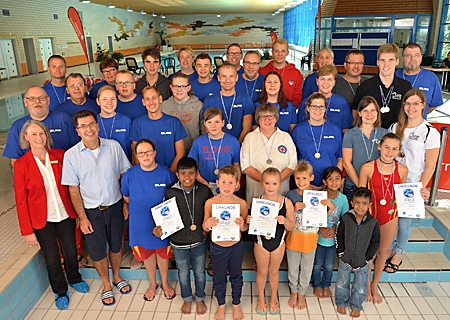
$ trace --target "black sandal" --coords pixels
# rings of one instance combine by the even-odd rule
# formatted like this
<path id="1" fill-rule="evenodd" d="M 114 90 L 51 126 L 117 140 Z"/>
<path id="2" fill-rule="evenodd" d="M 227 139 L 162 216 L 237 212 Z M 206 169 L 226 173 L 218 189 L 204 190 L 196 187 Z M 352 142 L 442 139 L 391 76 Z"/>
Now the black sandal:
<path id="1" fill-rule="evenodd" d="M 214 275 L 214 273 L 212 267 L 212 261 L 210 260 L 206 269 L 207 274 L 211 277 L 215 276 Z"/>
<path id="2" fill-rule="evenodd" d="M 384 268 L 383 270 L 387 273 L 391 273 L 389 274 L 395 273 L 397 272 L 402 264 L 402 261 L 399 262 L 399 264 L 395 264 L 391 262 L 391 259 L 393 258 L 390 258 L 386 260 L 386 263 Z M 392 270 L 393 271 L 389 271 L 387 270 L 388 268 Z"/>

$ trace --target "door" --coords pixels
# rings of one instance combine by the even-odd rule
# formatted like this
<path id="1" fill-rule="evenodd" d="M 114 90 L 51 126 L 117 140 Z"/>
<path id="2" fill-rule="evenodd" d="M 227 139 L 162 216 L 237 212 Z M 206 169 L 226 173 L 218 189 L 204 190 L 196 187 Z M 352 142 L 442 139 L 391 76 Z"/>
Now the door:
<path id="1" fill-rule="evenodd" d="M 36 53 L 33 39 L 31 38 L 24 38 L 23 41 L 23 45 L 25 53 L 25 56 L 29 74 L 35 74 L 39 73 L 36 56 Z M 47 60 L 45 60 L 45 64 L 44 65 L 46 64 Z"/>
<path id="2" fill-rule="evenodd" d="M 92 41 L 91 37 L 85 37 L 87 48 L 89 58 L 89 62 L 92 63 L 94 62 L 94 57 L 92 45 Z"/>
<path id="3" fill-rule="evenodd" d="M 40 47 L 41 55 L 43 63 L 44 69 L 47 69 L 48 66 L 47 65 L 48 58 L 53 55 L 54 50 L 53 49 L 53 39 L 51 38 L 39 38 Z"/>
<path id="4" fill-rule="evenodd" d="M 14 76 L 18 76 L 18 69 L 16 61 L 15 53 L 14 48 L 14 43 L 12 39 L 0 39 L 0 74 L 1 78 L 9 78 Z"/>
<path id="5" fill-rule="evenodd" d="M 111 55 L 113 52 L 113 41 L 112 36 L 108 36 L 108 41 L 109 51 Z"/>

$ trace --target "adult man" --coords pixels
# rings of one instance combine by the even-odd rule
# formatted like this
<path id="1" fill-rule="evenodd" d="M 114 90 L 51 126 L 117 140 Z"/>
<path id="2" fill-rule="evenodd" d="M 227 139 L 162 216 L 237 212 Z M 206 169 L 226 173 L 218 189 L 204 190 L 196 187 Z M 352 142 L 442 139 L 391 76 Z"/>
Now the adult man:
<path id="1" fill-rule="evenodd" d="M 209 108 L 213 107 L 220 108 L 224 114 L 225 118 L 225 132 L 226 132 L 236 137 L 241 144 L 247 133 L 250 132 L 254 113 L 255 111 L 253 102 L 247 94 L 237 93 L 235 89 L 235 86 L 238 79 L 238 75 L 234 65 L 227 62 L 218 69 L 218 78 L 221 88 L 219 94 L 215 94 L 205 100 L 202 113 Z"/>
<path id="2" fill-rule="evenodd" d="M 133 163 L 137 163 L 134 152 L 134 147 L 139 140 L 143 138 L 151 139 L 159 152 L 156 155 L 155 161 L 160 164 L 169 167 L 171 171 L 176 172 L 176 166 L 179 159 L 185 155 L 185 150 L 184 139 L 188 136 L 181 122 L 178 118 L 165 114 L 161 111 L 160 104 L 163 102 L 162 97 L 157 88 L 148 86 L 142 90 L 142 94 L 143 98 L 142 102 L 145 106 L 147 110 L 147 114 L 137 118 L 133 121 L 129 139 L 132 141 Z"/>
<path id="3" fill-rule="evenodd" d="M 178 51 L 177 53 L 177 57 L 180 63 L 181 68 L 178 72 L 170 74 L 168 78 L 170 81 L 174 75 L 175 74 L 180 72 L 185 74 L 188 75 L 191 82 L 199 77 L 196 71 L 194 70 L 193 65 L 194 60 L 195 56 L 194 50 L 191 47 L 187 46 L 182 46 Z"/>
<path id="4" fill-rule="evenodd" d="M 307 76 L 303 85 L 302 98 L 307 98 L 313 93 L 318 91 L 318 88 L 316 80 L 317 76 L 317 72 L 316 71 L 311 74 Z M 317 64 L 318 69 L 325 65 L 332 65 L 334 61 L 334 55 L 333 51 L 329 48 L 324 48 L 319 51 L 315 60 Z"/>
<path id="5" fill-rule="evenodd" d="M 104 80 L 95 84 L 94 85 L 91 90 L 89 94 L 89 98 L 94 100 L 98 97 L 97 96 L 98 91 L 102 86 L 109 85 L 113 87 L 115 86 L 115 77 L 117 73 L 118 68 L 118 64 L 116 60 L 113 58 L 109 58 L 101 61 L 99 66 L 104 78 Z"/>
<path id="6" fill-rule="evenodd" d="M 226 61 L 233 65 L 236 69 L 238 75 L 242 75 L 244 71 L 241 66 L 240 64 L 243 54 L 242 55 L 242 50 L 239 44 L 237 43 L 233 43 L 228 46 L 226 56 Z"/>
<path id="7" fill-rule="evenodd" d="M 100 108 L 95 101 L 86 97 L 86 83 L 84 77 L 79 73 L 70 73 L 66 80 L 66 87 L 68 94 L 69 92 L 70 99 L 58 106 L 55 110 L 65 112 L 72 116 L 76 113 L 81 110 L 89 110 L 97 114 L 100 112 Z"/>
<path id="8" fill-rule="evenodd" d="M 134 81 L 134 75 L 129 71 L 125 70 L 121 70 L 116 74 L 115 87 L 119 94 L 118 96 L 117 107 L 116 112 L 129 116 L 132 120 L 147 113 L 146 107 L 142 104 L 142 95 L 134 92 L 136 85 Z"/>
<path id="9" fill-rule="evenodd" d="M 345 58 L 344 65 L 346 72 L 342 77 L 337 78 L 336 83 L 333 89 L 333 93 L 338 94 L 346 99 L 349 105 L 351 105 L 353 101 L 356 91 L 359 86 L 366 78 L 362 77 L 361 74 L 363 70 L 364 64 L 364 55 L 362 51 L 355 49 L 351 49 L 347 54 Z"/>
<path id="10" fill-rule="evenodd" d="M 106 249 L 109 244 L 109 259 L 113 276 L 113 285 L 117 287 L 122 294 L 129 293 L 132 289 L 130 285 L 120 277 L 119 271 L 122 258 L 121 248 L 122 244 L 122 234 L 124 218 L 122 195 L 120 191 L 120 179 L 130 166 L 128 159 L 117 141 L 98 137 L 99 127 L 97 121 L 97 116 L 94 112 L 87 110 L 81 110 L 74 115 L 73 120 L 78 134 L 82 140 L 66 152 L 63 165 L 62 185 L 69 185 L 69 192 L 73 206 L 77 213 L 81 230 L 85 235 L 89 250 L 90 257 L 94 262 L 94 266 L 103 283 L 102 302 L 105 306 L 113 305 L 115 301 L 110 280 Z"/>
<path id="11" fill-rule="evenodd" d="M 15 121 L 11 126 L 5 148 L 3 154 L 4 157 L 10 158 L 11 164 L 20 157 L 26 153 L 27 149 L 20 149 L 19 134 L 25 122 L 31 119 L 42 121 L 48 127 L 54 143 L 52 147 L 67 150 L 77 143 L 79 140 L 70 116 L 64 112 L 54 111 L 49 111 L 50 99 L 46 92 L 43 88 L 36 86 L 32 86 L 25 92 L 24 103 L 30 114 Z"/>
<path id="12" fill-rule="evenodd" d="M 212 70 L 212 61 L 210 56 L 206 53 L 200 53 L 195 60 L 195 68 L 198 75 L 197 79 L 191 81 L 191 87 L 194 95 L 198 97 L 200 101 L 204 102 L 207 97 L 219 92 L 221 88 L 219 83 L 216 79 L 212 78 L 210 73 Z"/>
<path id="13" fill-rule="evenodd" d="M 65 60 L 62 56 L 58 55 L 53 55 L 48 58 L 47 66 L 48 64 L 47 70 L 51 77 L 51 80 L 45 85 L 43 87 L 47 94 L 50 99 L 49 111 L 55 110 L 57 106 L 65 102 L 68 97 L 68 93 L 66 92 L 65 83 L 66 77 L 65 77 L 67 69 Z"/>
<path id="14" fill-rule="evenodd" d="M 260 95 L 264 81 L 264 76 L 258 73 L 260 66 L 260 54 L 256 51 L 251 50 L 246 53 L 244 57 L 243 66 L 244 73 L 239 77 L 235 88 L 236 92 L 246 94 L 251 98 L 253 102 L 257 101 Z"/>
<path id="15" fill-rule="evenodd" d="M 302 100 L 302 87 L 303 77 L 300 71 L 295 66 L 295 65 L 287 62 L 286 58 L 289 53 L 288 46 L 288 42 L 284 39 L 277 39 L 273 44 L 272 49 L 272 53 L 274 60 L 270 61 L 266 66 L 260 69 L 259 73 L 265 76 L 269 71 L 275 71 L 280 74 L 283 82 L 284 92 L 288 100 L 293 102 L 297 108 Z"/>
<path id="16" fill-rule="evenodd" d="M 141 94 L 143 89 L 148 86 L 152 86 L 157 88 L 161 95 L 164 100 L 168 99 L 172 94 L 170 87 L 170 80 L 169 80 L 158 72 L 161 65 L 161 56 L 159 50 L 155 48 L 147 48 L 142 54 L 142 59 L 144 66 L 146 70 L 146 75 L 139 80 L 136 84 L 135 93 Z"/>
<path id="17" fill-rule="evenodd" d="M 400 78 L 395 75 L 395 67 L 399 64 L 398 55 L 398 47 L 394 44 L 385 44 L 379 47 L 377 55 L 377 64 L 379 68 L 379 73 L 371 78 L 365 81 L 358 87 L 352 105 L 354 119 L 357 115 L 357 108 L 359 103 L 363 97 L 368 95 L 374 97 L 377 101 L 381 110 L 381 115 L 382 127 L 388 129 L 391 124 L 397 121 L 403 97 L 406 92 L 412 88 L 409 82 Z"/>
<path id="18" fill-rule="evenodd" d="M 415 43 L 408 43 L 403 50 L 402 62 L 404 67 L 395 71 L 395 75 L 411 82 L 413 88 L 416 88 L 423 91 L 426 97 L 426 105 L 423 116 L 425 120 L 428 113 L 432 112 L 437 107 L 443 104 L 442 91 L 438 77 L 431 71 L 421 68 L 420 65 L 422 61 L 422 51 L 420 46 Z"/>

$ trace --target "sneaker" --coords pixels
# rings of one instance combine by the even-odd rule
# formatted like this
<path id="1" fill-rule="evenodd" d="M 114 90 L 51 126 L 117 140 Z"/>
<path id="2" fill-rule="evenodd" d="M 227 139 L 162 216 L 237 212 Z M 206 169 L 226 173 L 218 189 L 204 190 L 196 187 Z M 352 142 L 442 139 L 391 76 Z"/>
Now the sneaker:
<path id="1" fill-rule="evenodd" d="M 81 282 L 74 284 L 69 283 L 69 286 L 73 287 L 76 291 L 84 294 L 85 293 L 89 292 L 89 288 L 88 284 L 84 281 L 82 280 Z"/>
<path id="2" fill-rule="evenodd" d="M 68 308 L 69 300 L 69 291 L 66 292 L 66 293 L 62 295 L 60 294 L 56 294 L 55 297 L 55 303 L 56 307 L 60 310 L 64 310 Z"/>

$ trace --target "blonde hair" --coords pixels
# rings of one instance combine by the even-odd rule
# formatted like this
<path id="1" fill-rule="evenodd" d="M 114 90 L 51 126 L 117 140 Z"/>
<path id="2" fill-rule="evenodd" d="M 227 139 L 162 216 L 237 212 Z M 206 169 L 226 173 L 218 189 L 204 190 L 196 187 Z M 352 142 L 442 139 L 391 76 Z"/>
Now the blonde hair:
<path id="1" fill-rule="evenodd" d="M 193 60 L 195 58 L 195 54 L 193 49 L 191 47 L 187 46 L 184 46 L 182 47 L 178 50 L 177 55 L 178 60 L 180 60 L 180 56 L 182 51 L 184 51 L 188 53 L 192 56 Z"/>
<path id="2" fill-rule="evenodd" d="M 381 54 L 386 53 L 393 53 L 395 56 L 397 60 L 398 58 L 399 50 L 397 45 L 396 44 L 392 44 L 388 43 L 390 44 L 385 44 L 381 45 L 378 49 L 377 55 L 377 59 L 379 59 Z"/>
<path id="3" fill-rule="evenodd" d="M 221 120 L 224 120 L 224 115 L 221 109 L 217 108 L 208 108 L 204 113 L 203 117 L 205 122 L 215 117 L 216 116 L 220 116 Z"/>
<path id="4" fill-rule="evenodd" d="M 50 134 L 50 132 L 47 126 L 42 122 L 37 120 L 32 119 L 27 121 L 26 121 L 21 130 L 19 136 L 20 147 L 23 149 L 27 149 L 30 148 L 30 144 L 25 138 L 25 134 L 27 134 L 28 128 L 32 125 L 36 125 L 40 127 L 44 132 L 46 136 L 46 140 L 45 147 L 47 149 L 49 149 L 52 144 L 53 146 L 53 140 Z"/>
<path id="5" fill-rule="evenodd" d="M 301 160 L 296 166 L 294 170 L 294 176 L 296 172 L 297 173 L 301 173 L 305 172 L 310 176 L 314 175 L 313 174 L 313 168 L 309 162 L 305 160 Z"/>
<path id="6" fill-rule="evenodd" d="M 106 86 L 103 86 L 99 89 L 97 94 L 97 98 L 99 98 L 103 92 L 108 91 L 112 91 L 117 95 L 115 88 L 114 88 L 109 85 L 104 85 Z"/>
<path id="7" fill-rule="evenodd" d="M 323 65 L 322 68 L 321 66 L 317 72 L 317 76 L 316 77 L 317 79 L 322 76 L 329 75 L 333 75 L 333 76 L 336 81 L 338 73 L 337 70 L 334 65 Z"/>
<path id="8" fill-rule="evenodd" d="M 221 168 L 220 169 L 217 176 L 218 176 L 217 180 L 220 180 L 220 177 L 225 174 L 233 176 L 235 179 L 237 183 L 238 181 L 238 172 L 236 168 L 236 167 L 229 165 L 231 166 L 224 166 Z"/>
<path id="9" fill-rule="evenodd" d="M 261 177 L 261 184 L 263 180 L 265 175 L 274 175 L 278 176 L 278 177 L 281 183 L 281 174 L 279 170 L 277 168 L 273 167 L 268 167 L 262 172 Z"/>

